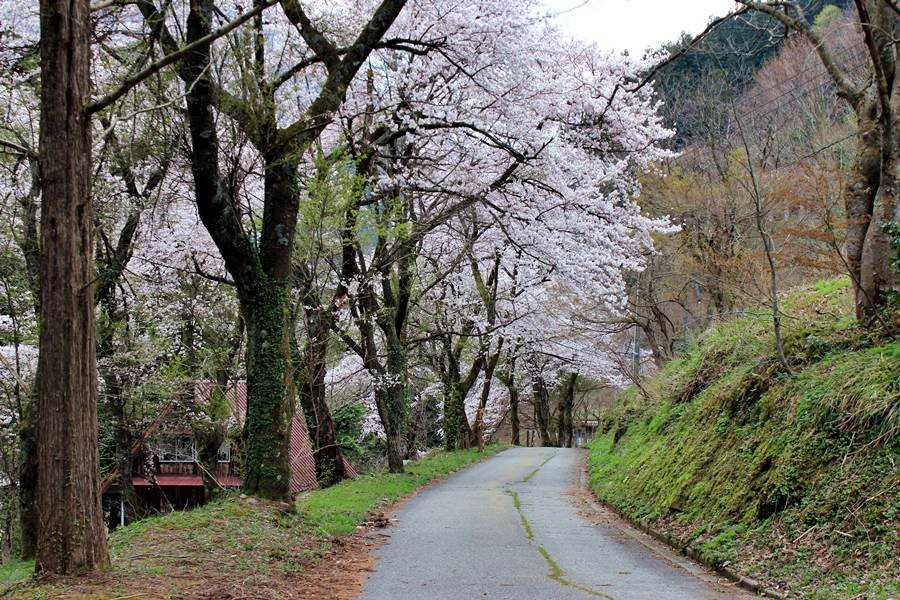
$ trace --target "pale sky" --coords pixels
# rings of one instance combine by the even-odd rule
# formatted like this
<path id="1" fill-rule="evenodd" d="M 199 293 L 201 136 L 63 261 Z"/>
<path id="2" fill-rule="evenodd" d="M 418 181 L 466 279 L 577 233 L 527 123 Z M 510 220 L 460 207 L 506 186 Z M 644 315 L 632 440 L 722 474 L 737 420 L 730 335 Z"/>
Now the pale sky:
<path id="1" fill-rule="evenodd" d="M 703 30 L 712 16 L 722 16 L 736 5 L 732 0 L 544 0 L 548 9 L 554 12 L 569 11 L 555 19 L 557 25 L 563 30 L 578 38 L 595 42 L 602 48 L 614 50 L 628 50 L 632 55 L 641 56 L 647 47 L 655 48 L 664 42 L 677 39 L 682 31 L 696 34 Z"/>

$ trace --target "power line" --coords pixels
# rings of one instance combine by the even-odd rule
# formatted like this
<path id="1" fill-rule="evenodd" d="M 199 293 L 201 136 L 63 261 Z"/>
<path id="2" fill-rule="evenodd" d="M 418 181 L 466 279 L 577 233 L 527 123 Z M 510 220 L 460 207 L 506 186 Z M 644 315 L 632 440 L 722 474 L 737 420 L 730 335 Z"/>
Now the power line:
<path id="1" fill-rule="evenodd" d="M 724 126 L 726 132 L 739 123 L 744 123 L 749 120 L 758 121 L 784 110 L 789 106 L 799 102 L 817 90 L 827 86 L 832 78 L 826 68 L 810 76 L 804 72 L 787 77 L 767 86 L 757 84 L 754 91 L 737 100 L 735 106 L 748 105 L 768 91 L 779 90 L 789 83 L 799 80 L 799 82 L 766 101 L 753 104 L 752 108 L 739 112 L 735 109 L 735 114 L 729 117 Z M 864 54 L 857 56 L 853 49 L 842 45 L 835 52 L 835 58 L 844 63 L 843 67 L 849 76 L 858 76 L 860 72 L 868 63 Z M 811 152 L 788 164 L 778 168 L 784 168 L 801 160 L 805 160 L 856 135 L 855 132 Z M 695 144 L 683 152 L 675 160 L 679 160 L 707 149 Z M 793 117 L 789 112 L 776 124 L 776 128 L 784 127 Z M 791 96 L 788 100 L 780 101 L 787 96 Z"/>

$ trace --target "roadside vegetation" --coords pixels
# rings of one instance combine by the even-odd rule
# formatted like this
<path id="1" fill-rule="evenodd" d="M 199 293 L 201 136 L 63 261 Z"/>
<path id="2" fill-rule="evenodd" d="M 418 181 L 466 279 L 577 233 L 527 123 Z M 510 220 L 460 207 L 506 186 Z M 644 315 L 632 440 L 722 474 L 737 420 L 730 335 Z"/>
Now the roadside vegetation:
<path id="1" fill-rule="evenodd" d="M 847 280 L 838 278 L 792 293 L 784 300 L 784 345 L 790 372 L 785 369 L 775 354 L 769 313 L 751 311 L 700 334 L 683 357 L 670 362 L 654 376 L 627 390 L 619 401 L 603 415 L 598 436 L 590 448 L 591 486 L 599 498 L 628 516 L 669 536 L 676 545 L 697 550 L 706 560 L 761 581 L 770 587 L 812 598 L 891 598 L 900 593 L 900 531 L 898 497 L 900 482 L 900 342 L 883 328 L 896 331 L 897 322 L 884 322 L 882 327 L 863 329 L 856 324 Z"/>
<path id="2" fill-rule="evenodd" d="M 293 598 L 299 593 L 304 574 L 366 521 L 383 518 L 383 511 L 418 489 L 503 449 L 495 444 L 480 452 L 473 450 L 438 452 L 407 465 L 406 474 L 379 473 L 363 475 L 328 488 L 302 493 L 294 504 L 230 495 L 200 508 L 137 521 L 112 533 L 108 542 L 112 563 L 110 570 L 86 577 L 50 579 L 39 584 L 32 583 L 33 561 L 15 561 L 0 566 L 0 594 L 15 598 L 38 599 L 72 595 L 102 598 L 239 598 L 251 590 L 254 598 Z"/>

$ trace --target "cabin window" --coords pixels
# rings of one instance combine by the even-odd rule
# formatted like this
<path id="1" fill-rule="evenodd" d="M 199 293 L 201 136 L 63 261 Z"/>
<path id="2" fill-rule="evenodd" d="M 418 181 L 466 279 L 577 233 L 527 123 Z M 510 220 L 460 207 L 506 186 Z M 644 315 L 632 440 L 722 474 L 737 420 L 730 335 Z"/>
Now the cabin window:
<path id="1" fill-rule="evenodd" d="M 220 463 L 231 463 L 231 450 L 229 440 L 225 440 L 219 448 L 217 455 L 217 461 Z"/>
<path id="2" fill-rule="evenodd" d="M 160 462 L 170 462 L 175 463 L 192 462 L 196 462 L 196 452 L 194 446 L 192 437 L 188 435 L 170 435 L 168 436 L 160 436 L 157 441 L 158 446 L 156 453 L 159 458 Z"/>

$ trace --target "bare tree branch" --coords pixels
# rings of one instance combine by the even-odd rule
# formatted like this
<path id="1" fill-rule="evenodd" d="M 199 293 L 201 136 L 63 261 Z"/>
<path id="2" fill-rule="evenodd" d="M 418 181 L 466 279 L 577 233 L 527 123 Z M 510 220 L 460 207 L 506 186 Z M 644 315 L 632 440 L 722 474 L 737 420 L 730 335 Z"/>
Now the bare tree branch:
<path id="1" fill-rule="evenodd" d="M 761 2 L 750 0 L 736 0 L 746 8 L 766 14 L 798 32 L 809 40 L 838 89 L 837 93 L 855 107 L 863 93 L 855 87 L 850 79 L 838 64 L 833 54 L 826 44 L 824 38 L 810 26 L 803 15 L 802 9 L 795 1 Z M 786 7 L 791 8 L 797 16 L 793 16 L 782 9 Z"/>
<path id="2" fill-rule="evenodd" d="M 252 9 L 242 14 L 220 28 L 170 53 L 128 78 L 116 89 L 88 105 L 85 109 L 86 115 L 91 115 L 104 109 L 112 104 L 136 86 L 164 68 L 176 62 L 188 54 L 205 45 L 229 33 L 269 7 L 275 4 L 279 0 L 263 0 Z"/>

